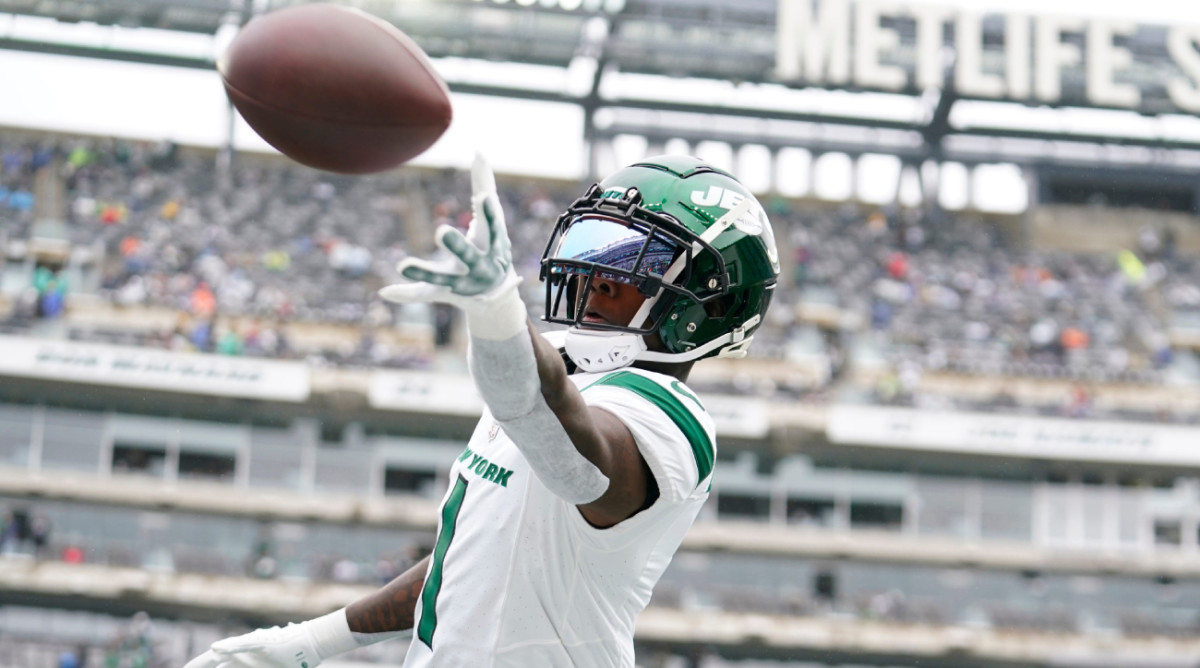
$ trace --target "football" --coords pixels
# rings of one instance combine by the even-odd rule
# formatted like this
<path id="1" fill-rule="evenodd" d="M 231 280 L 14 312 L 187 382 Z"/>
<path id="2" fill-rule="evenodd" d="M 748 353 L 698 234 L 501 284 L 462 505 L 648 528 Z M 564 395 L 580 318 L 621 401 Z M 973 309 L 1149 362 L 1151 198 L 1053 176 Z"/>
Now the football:
<path id="1" fill-rule="evenodd" d="M 425 52 L 409 37 L 390 23 L 356 9 L 321 3 L 294 6 L 257 17 L 247 23 L 218 60 L 217 67 L 229 99 L 249 125 L 268 143 L 298 163 L 319 169 L 346 174 L 366 174 L 396 167 L 427 150 L 447 130 L 453 115 L 448 87 L 432 66 Z"/>

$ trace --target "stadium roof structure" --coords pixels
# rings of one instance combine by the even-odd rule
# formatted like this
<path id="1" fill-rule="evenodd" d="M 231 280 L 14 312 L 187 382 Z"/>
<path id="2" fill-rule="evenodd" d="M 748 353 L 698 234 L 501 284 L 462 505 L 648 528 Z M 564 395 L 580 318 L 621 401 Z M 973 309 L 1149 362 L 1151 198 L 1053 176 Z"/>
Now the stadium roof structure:
<path id="1" fill-rule="evenodd" d="M 1200 165 L 1200 126 L 1179 100 L 1200 104 L 1200 54 L 1194 49 L 1198 35 L 1162 26 L 1127 26 L 1081 18 L 1048 23 L 1026 16 L 935 14 L 916 6 L 888 16 L 844 0 L 600 0 L 354 0 L 347 3 L 395 23 L 445 66 L 449 86 L 456 92 L 568 103 L 584 109 L 586 140 L 602 142 L 623 134 L 642 135 L 652 144 L 676 139 L 805 148 L 815 153 L 889 153 L 912 165 L 928 159 L 980 163 L 1136 165 L 1168 173 Z M 289 0 L 0 0 L 0 12 L 77 24 L 166 30 L 214 36 L 229 33 L 256 15 L 297 3 Z M 207 69 L 214 58 L 26 37 L 11 29 L 0 37 L 0 48 Z M 459 62 L 525 65 L 520 74 L 498 77 L 474 75 Z M 1088 125 L 1074 122 L 1081 108 L 1102 115 Z M 685 95 L 670 83 L 683 81 L 694 87 Z M 1050 58 L 1050 70 L 1036 63 Z"/>

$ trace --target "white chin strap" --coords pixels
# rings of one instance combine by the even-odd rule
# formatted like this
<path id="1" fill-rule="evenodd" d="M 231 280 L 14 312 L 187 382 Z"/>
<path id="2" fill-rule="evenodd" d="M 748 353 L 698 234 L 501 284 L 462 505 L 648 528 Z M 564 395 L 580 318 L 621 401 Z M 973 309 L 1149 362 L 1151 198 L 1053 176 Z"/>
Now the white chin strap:
<path id="1" fill-rule="evenodd" d="M 642 335 L 624 332 L 587 330 L 572 326 L 566 332 L 564 342 L 565 351 L 578 368 L 586 372 L 605 372 L 628 366 L 648 349 Z"/>

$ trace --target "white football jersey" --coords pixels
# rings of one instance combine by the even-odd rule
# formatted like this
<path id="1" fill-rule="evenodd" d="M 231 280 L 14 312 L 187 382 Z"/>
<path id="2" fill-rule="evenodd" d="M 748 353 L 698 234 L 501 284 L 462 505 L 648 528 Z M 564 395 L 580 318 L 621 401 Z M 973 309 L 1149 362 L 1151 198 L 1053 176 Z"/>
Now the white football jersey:
<path id="1" fill-rule="evenodd" d="M 590 525 L 573 505 L 553 495 L 535 476 L 521 453 L 487 411 L 450 472 L 450 487 L 442 503 L 436 544 L 415 615 L 416 625 L 404 668 L 633 668 L 633 636 L 636 617 L 647 606 L 653 589 L 708 496 L 715 457 L 715 433 L 712 421 L 695 395 L 674 377 L 629 368 L 609 372 L 572 375 L 587 404 L 607 409 L 627 425 L 659 486 L 659 498 L 649 507 L 613 527 L 601 530 Z"/>

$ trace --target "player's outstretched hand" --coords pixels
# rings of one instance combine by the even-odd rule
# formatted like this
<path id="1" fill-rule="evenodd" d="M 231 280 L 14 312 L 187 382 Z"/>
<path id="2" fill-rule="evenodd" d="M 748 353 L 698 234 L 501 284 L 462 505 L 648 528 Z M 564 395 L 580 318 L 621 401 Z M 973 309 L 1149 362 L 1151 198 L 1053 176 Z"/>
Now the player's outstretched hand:
<path id="1" fill-rule="evenodd" d="M 436 232 L 435 242 L 452 256 L 448 262 L 436 262 L 409 257 L 398 264 L 397 271 L 408 281 L 384 287 L 380 292 L 382 298 L 396 303 L 437 302 L 454 305 L 464 311 L 472 334 L 484 338 L 505 339 L 524 329 L 526 314 L 516 289 L 520 281 L 513 268 L 511 243 L 507 233 L 505 217 L 500 205 L 493 172 L 482 155 L 477 154 L 471 169 L 473 217 L 465 235 L 449 225 L 440 225 Z"/>
<path id="2" fill-rule="evenodd" d="M 210 649 L 187 663 L 183 668 L 316 668 L 323 659 L 318 652 L 312 637 L 302 625 L 290 624 L 285 627 L 273 627 L 254 631 L 243 635 L 225 639 L 213 643 Z"/>

